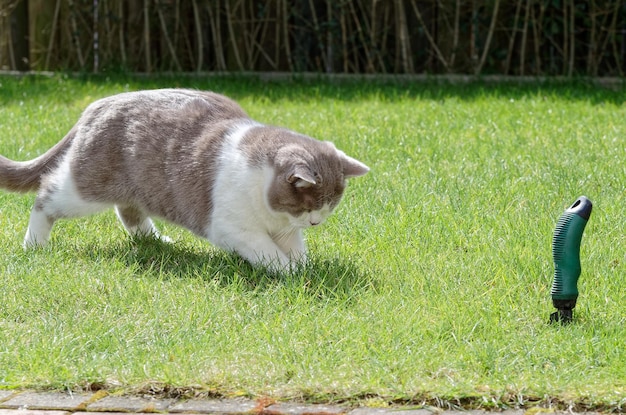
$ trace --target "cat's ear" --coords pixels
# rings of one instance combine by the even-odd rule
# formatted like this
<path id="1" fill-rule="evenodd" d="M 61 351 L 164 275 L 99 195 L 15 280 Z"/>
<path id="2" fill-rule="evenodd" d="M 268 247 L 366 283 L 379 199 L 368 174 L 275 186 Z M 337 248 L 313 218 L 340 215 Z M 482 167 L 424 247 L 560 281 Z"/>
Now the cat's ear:
<path id="1" fill-rule="evenodd" d="M 317 184 L 316 180 L 314 175 L 309 168 L 303 165 L 296 165 L 290 175 L 288 176 L 287 181 L 293 185 L 298 188 L 307 188 Z"/>
<path id="2" fill-rule="evenodd" d="M 347 178 L 362 176 L 366 174 L 370 170 L 368 166 L 361 162 L 353 158 L 348 156 L 344 152 L 339 151 L 343 168 L 344 177 Z"/>

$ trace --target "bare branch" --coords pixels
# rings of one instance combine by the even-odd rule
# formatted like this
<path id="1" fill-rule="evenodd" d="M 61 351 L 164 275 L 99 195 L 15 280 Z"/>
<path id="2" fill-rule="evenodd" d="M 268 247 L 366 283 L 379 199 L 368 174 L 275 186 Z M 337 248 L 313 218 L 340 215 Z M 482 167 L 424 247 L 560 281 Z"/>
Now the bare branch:
<path id="1" fill-rule="evenodd" d="M 415 0 L 411 0 L 411 4 L 415 14 L 423 28 L 426 36 L 428 40 L 438 59 L 442 64 L 446 70 L 449 71 L 449 67 L 448 63 L 443 56 L 424 22 L 421 14 L 416 4 Z M 399 2 L 400 4 L 403 2 Z"/>
<path id="2" fill-rule="evenodd" d="M 515 40 L 518 29 L 517 28 L 520 10 L 521 10 L 521 5 L 524 0 L 518 0 L 516 5 L 516 9 L 514 17 L 514 20 L 511 37 L 509 41 L 509 46 L 506 60 L 505 65 L 504 73 L 505 75 L 509 73 L 510 65 L 512 57 Z"/>
<path id="3" fill-rule="evenodd" d="M 520 75 L 525 75 L 525 66 L 526 46 L 528 30 L 528 25 L 530 8 L 530 4 L 531 0 L 527 0 L 526 5 L 524 21 L 523 25 L 522 38 L 522 42 L 520 50 Z"/>
<path id="4" fill-rule="evenodd" d="M 201 22 L 198 5 L 197 4 L 197 0 L 192 0 L 193 11 L 194 15 L 195 26 L 197 38 L 197 47 L 198 53 L 196 71 L 199 72 L 201 71 L 203 62 L 203 48 L 204 50 L 202 31 Z"/>
<path id="5" fill-rule="evenodd" d="M 148 73 L 152 72 L 151 55 L 150 29 L 149 8 L 149 0 L 144 0 L 143 7 L 144 5 L 143 15 L 144 13 L 144 41 L 146 65 L 146 70 Z"/>
<path id="6" fill-rule="evenodd" d="M 481 58 L 478 65 L 475 70 L 475 75 L 479 75 L 485 62 L 486 58 L 492 38 L 495 27 L 496 20 L 498 12 L 500 0 L 496 0 L 495 3 L 491 21 L 489 30 Z"/>
<path id="7" fill-rule="evenodd" d="M 70 8 L 70 21 L 72 33 L 71 32 L 71 37 L 76 49 L 77 56 L 81 69 L 84 69 L 85 63 L 83 55 L 80 47 L 80 43 L 78 33 L 78 27 L 76 19 L 76 11 L 74 5 L 73 0 L 67 0 Z"/>
<path id="8" fill-rule="evenodd" d="M 52 52 L 59 15 L 61 4 L 61 0 L 57 0 L 55 7 L 54 15 L 53 19 L 51 32 L 44 66 L 44 70 L 49 70 L 49 65 Z"/>
<path id="9" fill-rule="evenodd" d="M 227 18 L 228 25 L 228 29 L 236 61 L 240 71 L 244 71 L 244 67 L 239 54 L 239 49 L 236 43 L 236 38 L 232 22 L 234 17 L 231 13 L 229 3 L 231 3 L 227 0 L 225 3 L 225 10 Z"/>

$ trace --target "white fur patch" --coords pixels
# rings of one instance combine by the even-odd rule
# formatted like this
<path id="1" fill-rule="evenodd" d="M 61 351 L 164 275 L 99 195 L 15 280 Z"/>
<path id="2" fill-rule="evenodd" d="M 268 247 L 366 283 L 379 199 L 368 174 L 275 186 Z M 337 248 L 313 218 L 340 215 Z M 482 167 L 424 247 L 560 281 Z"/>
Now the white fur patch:
<path id="1" fill-rule="evenodd" d="M 112 206 L 108 204 L 84 200 L 79 193 L 71 173 L 69 160 L 71 156 L 67 155 L 59 164 L 53 173 L 50 179 L 54 186 L 55 191 L 50 194 L 44 205 L 43 210 L 49 217 L 75 217 L 84 216 L 97 213 Z"/>
<path id="2" fill-rule="evenodd" d="M 111 206 L 107 204 L 85 201 L 79 194 L 71 173 L 69 163 L 70 157 L 66 156 L 52 173 L 49 179 L 55 190 L 38 202 L 42 205 L 37 205 L 32 209 L 27 232 L 24 241 L 24 247 L 28 247 L 47 244 L 54 221 L 59 218 L 76 217 L 95 213 L 103 210 Z"/>
<path id="3" fill-rule="evenodd" d="M 240 125 L 227 136 L 219 158 L 220 165 L 213 189 L 213 211 L 206 233 L 207 238 L 214 244 L 230 251 L 235 251 L 253 263 L 264 263 L 284 269 L 291 263 L 290 258 L 305 258 L 305 250 L 300 229 L 292 224 L 288 214 L 270 211 L 266 198 L 267 189 L 274 175 L 273 169 L 269 167 L 261 169 L 249 166 L 247 158 L 238 147 L 242 139 L 250 129 L 259 125 L 255 123 L 246 123 Z"/>
<path id="4" fill-rule="evenodd" d="M 31 214 L 27 231 L 23 243 L 23 247 L 26 248 L 45 245 L 48 241 L 52 225 L 45 213 L 37 210 L 33 208 Z"/>
<path id="5" fill-rule="evenodd" d="M 220 159 L 223 161 L 236 153 L 240 154 L 238 148 L 243 138 L 249 130 L 255 127 L 261 126 L 261 124 L 254 122 L 247 121 L 240 124 L 240 125 L 230 131 L 226 137 L 221 151 L 221 155 Z"/>

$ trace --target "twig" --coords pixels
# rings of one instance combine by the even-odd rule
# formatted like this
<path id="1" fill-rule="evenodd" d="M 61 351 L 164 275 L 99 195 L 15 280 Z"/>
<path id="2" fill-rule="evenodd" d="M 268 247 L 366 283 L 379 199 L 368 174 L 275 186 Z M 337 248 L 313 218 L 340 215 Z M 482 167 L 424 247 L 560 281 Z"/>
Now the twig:
<path id="1" fill-rule="evenodd" d="M 379 0 L 372 0 L 372 17 L 371 30 L 371 37 L 372 47 L 381 72 L 383 73 L 387 73 L 387 69 L 383 57 L 383 51 L 380 47 L 384 48 L 384 43 L 379 43 L 377 39 L 377 33 L 381 31 L 379 29 L 378 31 L 376 26 L 378 19 L 376 12 L 377 9 L 376 4 Z M 385 21 L 385 15 L 383 12 L 383 28 L 384 36 L 386 36 Z M 388 3 L 384 3 L 383 6 L 385 11 L 388 13 L 389 6 Z"/>
<path id="2" fill-rule="evenodd" d="M 470 54 L 469 55 L 471 64 L 474 65 L 476 58 L 476 36 L 477 26 L 476 22 L 477 18 L 477 13 L 476 3 L 472 1 L 472 8 L 470 24 L 469 45 Z"/>
<path id="3" fill-rule="evenodd" d="M 324 43 L 321 37 L 321 32 L 318 18 L 314 3 L 314 0 L 309 0 L 309 7 L 312 13 L 315 34 L 317 46 L 319 47 L 321 53 L 322 61 L 322 65 L 325 69 L 327 66 L 327 57 L 323 47 Z"/>
<path id="4" fill-rule="evenodd" d="M 325 69 L 327 73 L 334 73 L 334 47 L 333 49 L 334 42 L 331 24 L 332 20 L 332 0 L 326 0 L 327 12 L 327 26 L 326 37 L 326 52 L 327 60 Z"/>
<path id="5" fill-rule="evenodd" d="M 542 61 L 540 51 L 540 38 L 542 31 L 543 33 L 542 26 L 543 18 L 545 10 L 545 5 L 542 3 L 540 3 L 540 10 L 538 19 L 535 16 L 535 12 L 533 8 L 531 8 L 531 14 L 533 21 L 533 27 L 534 45 L 536 65 L 536 69 L 535 74 L 540 76 L 542 71 L 541 69 L 542 65 Z"/>
<path id="6" fill-rule="evenodd" d="M 246 14 L 246 3 L 250 5 L 252 4 L 249 2 L 242 1 L 240 6 L 241 10 L 241 16 L 239 20 L 242 28 L 241 31 L 241 39 L 243 40 L 244 56 L 245 57 L 244 66 L 248 69 L 252 68 L 253 56 L 253 49 L 251 46 L 251 39 L 257 34 L 253 33 L 250 33 L 257 29 L 256 28 L 250 17 L 250 20 Z"/>
<path id="7" fill-rule="evenodd" d="M 397 30 L 399 42 L 401 65 L 404 73 L 408 73 L 412 72 L 410 66 L 412 62 L 410 58 L 410 53 L 407 47 L 408 45 L 408 31 L 406 21 L 406 15 L 404 9 L 404 2 L 401 0 L 395 0 L 394 5 L 396 18 Z"/>
<path id="8" fill-rule="evenodd" d="M 53 45 L 57 26 L 61 3 L 61 0 L 57 0 L 55 7 L 54 15 L 53 19 L 51 32 L 49 41 L 48 46 L 44 68 L 45 71 L 49 70 L 49 65 L 52 52 Z"/>
<path id="9" fill-rule="evenodd" d="M 589 16 L 591 21 L 590 36 L 588 51 L 587 62 L 587 73 L 592 75 L 592 68 L 595 68 L 594 62 L 596 57 L 595 53 L 596 45 L 596 4 L 595 0 L 590 0 L 589 3 L 590 9 Z"/>
<path id="10" fill-rule="evenodd" d="M 124 32 L 124 27 L 123 22 L 120 22 L 118 29 L 119 31 L 119 36 L 120 54 L 122 61 L 122 65 L 126 66 L 127 62 L 127 57 L 125 44 L 124 39 L 125 39 Z M 124 5 L 124 1 L 120 0 L 118 3 L 118 13 L 121 20 L 124 15 L 124 11 L 123 9 Z"/>
<path id="11" fill-rule="evenodd" d="M 194 53 L 194 46 L 190 37 L 193 37 L 192 31 L 197 31 L 196 10 L 197 5 L 192 4 L 193 16 L 194 20 L 193 29 L 186 22 L 181 24 L 181 0 L 175 0 L 175 4 L 174 37 L 173 44 L 176 50 L 181 49 L 187 52 L 190 68 L 196 68 L 202 61 L 196 64 L 196 56 Z M 180 46 L 179 37 L 182 37 L 183 46 Z M 182 4 L 188 5 L 188 1 Z M 182 25 L 182 33 L 180 33 Z"/>
<path id="12" fill-rule="evenodd" d="M 242 21 L 245 26 L 247 21 L 250 24 L 244 28 L 244 44 L 246 51 L 247 58 L 246 67 L 251 68 L 255 67 L 256 60 L 255 56 L 259 56 L 255 52 L 255 40 L 263 27 L 263 23 L 258 23 L 259 20 L 255 18 L 252 1 L 247 3 L 250 7 L 249 14 L 250 17 L 246 16 L 246 11 L 245 4 L 242 8 L 243 12 Z"/>
<path id="13" fill-rule="evenodd" d="M 527 0 L 522 34 L 522 42 L 520 50 L 520 75 L 525 75 L 525 63 L 526 47 L 528 27 L 528 21 L 529 17 L 530 5 L 531 0 Z"/>
<path id="14" fill-rule="evenodd" d="M 568 75 L 570 78 L 573 74 L 575 55 L 575 28 L 574 24 L 575 20 L 575 9 L 574 0 L 570 0 L 569 5 L 570 3 L 570 25 L 569 25 L 571 41 L 570 42 L 570 49 Z"/>
<path id="15" fill-rule="evenodd" d="M 423 28 L 426 36 L 439 61 L 440 61 L 446 70 L 447 72 L 449 69 L 448 62 L 446 61 L 433 38 L 425 23 L 415 1 L 416 0 L 411 0 L 411 4 L 415 14 Z M 404 23 L 406 24 L 406 19 L 404 19 Z M 497 11 L 497 3 L 496 5 L 496 13 Z M 496 0 L 498 4 L 499 1 L 500 0 Z M 408 31 L 406 35 L 408 38 Z M 407 42 L 407 39 L 403 40 Z M 398 1 L 398 3 L 402 3 Z"/>
<path id="16" fill-rule="evenodd" d="M 376 26 L 377 22 L 376 13 L 376 6 L 377 0 L 371 0 L 371 7 L 370 5 L 371 15 L 369 29 L 369 33 L 371 45 L 374 55 L 381 65 L 381 70 L 384 74 L 385 70 L 384 65 L 381 59 L 376 37 Z"/>
<path id="17" fill-rule="evenodd" d="M 357 15 L 356 10 L 354 6 L 354 1 L 349 1 L 350 10 L 355 24 L 357 29 L 357 33 L 360 41 L 365 53 L 366 57 L 366 72 L 373 72 L 373 62 L 370 54 L 369 49 L 366 44 L 364 35 L 363 34 L 363 30 Z"/>
<path id="18" fill-rule="evenodd" d="M 93 0 L 93 67 L 94 73 L 98 73 L 99 69 L 99 16 L 98 12 L 99 4 L 98 0 Z"/>
<path id="19" fill-rule="evenodd" d="M 382 34 L 383 32 L 382 38 L 381 45 L 387 45 L 388 37 L 391 30 L 387 30 L 389 26 L 388 22 L 391 18 L 391 11 L 392 7 L 390 3 L 387 2 L 386 5 L 383 15 L 383 23 Z M 392 72 L 394 69 L 396 68 L 392 68 Z"/>
<path id="20" fill-rule="evenodd" d="M 563 25 L 563 66 L 562 73 L 565 74 L 567 73 L 567 68 L 569 45 L 568 46 L 569 41 L 568 30 L 567 7 L 568 3 L 567 0 L 564 0 L 563 7 L 563 19 L 562 17 Z"/>
<path id="21" fill-rule="evenodd" d="M 498 12 L 500 0 L 496 0 L 488 34 L 483 51 L 481 58 L 478 65 L 475 70 L 475 75 L 479 75 L 485 62 L 488 51 L 491 41 L 495 27 L 496 20 Z"/>
<path id="22" fill-rule="evenodd" d="M 597 76 L 599 66 L 605 53 L 609 38 L 611 37 L 610 34 L 615 32 L 616 24 L 619 8 L 619 1 L 615 1 L 615 9 L 612 11 L 608 11 L 605 16 L 600 27 L 603 29 L 605 26 L 609 17 L 612 18 L 608 28 L 606 30 L 606 34 L 598 52 L 597 53 L 597 57 L 594 63 L 594 67 L 592 68 L 591 73 L 593 76 Z"/>
<path id="23" fill-rule="evenodd" d="M 101 60 L 103 63 L 109 61 L 113 47 L 113 41 L 114 33 L 112 27 L 112 20 L 110 17 L 113 13 L 112 6 L 110 6 L 110 0 L 101 0 L 101 6 L 104 13 L 108 17 L 103 20 L 104 31 L 101 34 L 101 39 L 106 39 L 106 42 L 102 42 L 101 48 L 102 52 L 102 56 Z"/>
<path id="24" fill-rule="evenodd" d="M 164 37 L 168 48 L 175 66 L 178 71 L 182 71 L 182 68 L 180 64 L 176 55 L 176 52 L 168 34 L 166 23 L 160 6 L 158 0 L 156 0 L 156 6 L 157 12 L 161 25 Z"/>
<path id="25" fill-rule="evenodd" d="M 460 10 L 461 2 L 460 0 L 456 0 L 455 15 L 454 29 L 453 42 L 452 50 L 449 64 L 451 68 L 454 67 L 456 52 L 458 48 L 460 27 Z"/>
<path id="26" fill-rule="evenodd" d="M 280 41 L 281 37 L 282 29 L 281 19 L 282 13 L 279 0 L 276 0 L 276 21 L 274 33 L 274 44 L 276 45 L 274 48 L 274 62 L 277 62 L 277 65 L 280 61 Z"/>
<path id="27" fill-rule="evenodd" d="M 83 69 L 85 65 L 84 57 L 80 48 L 80 43 L 78 35 L 78 29 L 76 20 L 75 11 L 73 0 L 67 0 L 70 8 L 70 20 L 72 31 L 71 36 L 74 44 L 76 48 L 77 55 L 81 69 Z"/>
<path id="28" fill-rule="evenodd" d="M 254 2 L 248 2 L 244 1 L 242 7 L 242 15 L 241 20 L 244 27 L 243 32 L 243 36 L 244 44 L 247 60 L 245 64 L 248 69 L 252 69 L 256 67 L 256 63 L 259 55 L 256 51 L 255 40 L 259 38 L 259 34 L 262 33 L 264 19 L 259 19 L 255 11 L 254 7 L 257 6 Z"/>
<path id="29" fill-rule="evenodd" d="M 221 28 L 219 16 L 219 0 L 216 0 L 217 19 L 215 18 L 212 7 L 212 3 L 206 4 L 206 9 L 209 14 L 209 18 L 211 22 L 211 28 L 213 40 L 217 70 L 226 70 L 226 66 L 221 35 Z"/>
<path id="30" fill-rule="evenodd" d="M 174 5 L 174 24 L 173 43 L 175 46 L 179 45 L 179 35 L 180 19 L 181 21 L 180 14 L 180 0 L 175 0 Z"/>
<path id="31" fill-rule="evenodd" d="M 7 23 L 8 31 L 7 29 L 8 44 L 9 54 L 10 66 L 11 70 L 16 68 L 15 53 L 13 46 L 13 36 L 12 31 L 10 27 L 10 20 L 9 22 L 10 17 L 6 18 L 8 25 Z"/>
<path id="32" fill-rule="evenodd" d="M 284 44 L 285 52 L 287 57 L 288 67 L 290 72 L 293 72 L 293 64 L 290 45 L 289 38 L 289 31 L 288 20 L 289 18 L 287 4 L 287 0 L 283 0 L 282 5 L 283 20 L 284 38 Z"/>
<path id="33" fill-rule="evenodd" d="M 254 39 L 253 38 L 253 42 L 257 47 L 259 52 L 266 60 L 269 63 L 273 70 L 278 70 L 278 68 L 277 63 L 273 61 L 266 51 L 262 48 L 262 46 L 259 42 Z"/>
<path id="34" fill-rule="evenodd" d="M 152 72 L 151 55 L 150 27 L 149 12 L 149 0 L 144 0 L 143 4 L 144 24 L 144 42 L 146 65 L 146 70 L 148 73 Z"/>
<path id="35" fill-rule="evenodd" d="M 601 53 L 604 54 L 605 47 L 607 42 L 610 37 L 611 39 L 613 53 L 616 64 L 618 71 L 620 77 L 624 76 L 618 53 L 617 52 L 617 48 L 615 38 L 617 36 L 610 36 L 608 33 L 605 39 L 605 45 L 603 45 Z M 615 1 L 615 9 L 612 14 L 612 18 L 611 25 L 607 32 L 615 34 L 617 33 L 616 26 L 617 28 L 617 19 L 619 7 L 622 3 L 619 1 Z"/>
<path id="36" fill-rule="evenodd" d="M 193 8 L 195 24 L 197 37 L 197 46 L 198 52 L 196 72 L 201 72 L 203 61 L 203 48 L 204 50 L 202 35 L 201 23 L 198 6 L 196 0 L 192 0 L 192 4 Z"/>
<path id="37" fill-rule="evenodd" d="M 268 53 L 264 49 L 265 41 L 269 28 L 269 18 L 264 18 L 260 27 L 261 32 L 260 36 L 257 36 L 258 32 L 259 31 L 255 32 L 255 36 L 251 40 L 252 46 L 256 46 L 256 51 L 253 56 L 253 67 L 256 67 L 256 63 L 258 60 L 259 55 L 262 55 L 272 67 L 274 70 L 278 70 L 275 62 L 271 58 Z"/>
<path id="38" fill-rule="evenodd" d="M 7 19 L 0 11 L 0 63 L 1 65 L 4 61 L 4 51 L 7 46 L 6 44 L 7 36 L 5 28 L 9 26 L 6 21 Z"/>
<path id="39" fill-rule="evenodd" d="M 231 14 L 229 3 L 231 3 L 227 0 L 225 0 L 225 6 L 226 16 L 228 24 L 228 29 L 236 61 L 240 71 L 244 70 L 243 64 L 240 57 L 238 48 L 236 43 L 236 39 L 232 22 L 233 18 Z"/>
<path id="40" fill-rule="evenodd" d="M 343 72 L 346 73 L 349 71 L 349 67 L 348 62 L 349 60 L 347 48 L 347 34 L 344 9 L 342 6 L 340 13 L 340 21 L 342 37 L 342 44 L 343 66 Z"/>

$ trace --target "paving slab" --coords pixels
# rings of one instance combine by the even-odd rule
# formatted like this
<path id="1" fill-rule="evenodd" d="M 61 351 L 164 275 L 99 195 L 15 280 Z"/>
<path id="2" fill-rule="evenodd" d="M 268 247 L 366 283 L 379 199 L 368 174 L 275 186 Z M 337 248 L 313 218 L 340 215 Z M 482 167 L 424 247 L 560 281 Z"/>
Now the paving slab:
<path id="1" fill-rule="evenodd" d="M 69 415 L 103 415 L 103 411 L 85 411 L 87 412 L 74 413 L 66 414 Z M 156 412 L 134 412 L 131 414 L 136 415 L 149 415 L 162 414 L 164 413 Z M 106 415 L 127 415 L 130 413 L 128 412 L 106 412 L 105 411 Z M 18 414 L 8 414 L 11 415 L 20 415 Z M 165 415 L 168 412 L 164 412 Z"/>
<path id="2" fill-rule="evenodd" d="M 37 410 L 19 409 L 18 410 L 14 409 L 0 409 L 0 415 L 70 415 L 70 412 L 62 411 Z"/>
<path id="3" fill-rule="evenodd" d="M 192 400 L 180 402 L 170 406 L 167 412 L 174 413 L 188 413 L 211 414 L 219 414 L 228 415 L 245 414 L 257 411 L 258 404 L 254 401 L 247 399 L 229 399 L 227 400 Z"/>
<path id="4" fill-rule="evenodd" d="M 9 390 L 0 390 L 0 402 L 1 402 L 8 399 L 10 397 L 16 393 L 16 392 Z"/>
<path id="5" fill-rule="evenodd" d="M 96 412 L 116 412 L 127 413 L 131 412 L 135 413 L 140 412 L 166 412 L 169 406 L 176 401 L 172 399 L 152 399 L 128 396 L 107 396 L 87 405 L 86 410 Z"/>
<path id="6" fill-rule="evenodd" d="M 272 415 L 339 415 L 348 413 L 351 409 L 343 407 L 330 405 L 313 404 L 311 405 L 292 403 L 278 403 L 268 406 L 263 410 L 263 414 Z"/>
<path id="7" fill-rule="evenodd" d="M 415 409 L 399 407 L 373 408 L 367 407 L 359 407 L 349 412 L 348 415 L 433 415 L 434 412 L 430 410 L 421 408 Z"/>
<path id="8" fill-rule="evenodd" d="M 16 395 L 0 403 L 0 408 L 7 409 L 51 410 L 70 411 L 74 411 L 83 410 L 87 404 L 94 395 L 93 393 L 81 393 L 77 394 L 59 393 L 50 392 L 46 393 L 34 392 L 24 392 Z"/>
<path id="9" fill-rule="evenodd" d="M 527 411 L 525 410 L 521 410 L 509 409 L 501 412 L 500 411 L 498 415 L 525 415 Z M 551 412 L 551 410 L 546 408 L 545 410 L 543 408 L 536 412 Z M 483 414 L 489 414 L 489 412 L 485 411 L 473 411 L 476 412 L 480 412 Z M 569 415 L 573 415 L 570 412 Z"/>
<path id="10" fill-rule="evenodd" d="M 448 410 L 440 408 L 434 408 L 431 410 L 443 415 L 526 415 L 526 410 L 518 410 L 512 409 L 488 411 L 490 410 L 479 410 L 475 409 L 471 410 Z M 537 411 L 542 413 L 547 412 L 549 413 L 543 415 L 550 415 L 551 410 L 543 410 Z M 534 415 L 540 415 L 539 413 Z M 573 415 L 572 413 L 567 415 Z"/>

